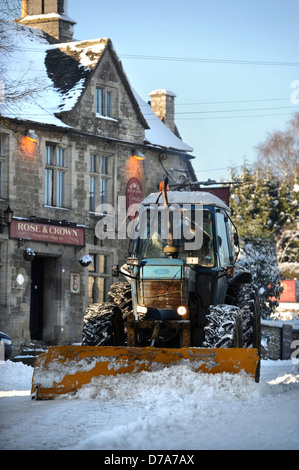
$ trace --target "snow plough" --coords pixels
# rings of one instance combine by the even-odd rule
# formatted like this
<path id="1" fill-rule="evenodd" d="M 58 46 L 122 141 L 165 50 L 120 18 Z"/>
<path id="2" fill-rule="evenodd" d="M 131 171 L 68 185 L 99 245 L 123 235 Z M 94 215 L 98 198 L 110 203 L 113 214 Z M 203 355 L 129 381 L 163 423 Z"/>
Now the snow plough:
<path id="1" fill-rule="evenodd" d="M 117 269 L 126 281 L 115 282 L 110 289 L 108 302 L 92 305 L 87 308 L 82 331 L 82 345 L 59 346 L 51 348 L 36 359 L 31 392 L 36 399 L 47 399 L 74 392 L 84 385 L 90 383 L 94 377 L 148 371 L 185 364 L 194 371 L 205 373 L 238 373 L 243 370 L 258 381 L 260 357 L 260 311 L 258 295 L 252 283 L 251 274 L 237 263 L 239 245 L 237 231 L 230 217 L 230 210 L 222 200 L 210 193 L 197 191 L 168 191 L 166 180 L 161 190 L 146 197 L 139 206 L 138 224 L 134 224 L 129 255 L 125 264 Z"/>

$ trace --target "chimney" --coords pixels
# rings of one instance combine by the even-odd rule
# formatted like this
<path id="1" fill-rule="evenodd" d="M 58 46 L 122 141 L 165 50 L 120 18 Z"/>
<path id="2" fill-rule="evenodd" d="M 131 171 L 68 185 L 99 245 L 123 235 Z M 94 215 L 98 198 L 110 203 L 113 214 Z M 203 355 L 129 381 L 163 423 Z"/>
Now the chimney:
<path id="1" fill-rule="evenodd" d="M 21 19 L 22 19 L 27 16 L 28 12 L 28 0 L 21 0 Z"/>
<path id="2" fill-rule="evenodd" d="M 44 0 L 40 1 L 32 0 L 21 0 L 21 18 L 17 22 L 24 25 L 40 29 L 46 33 L 54 43 L 69 42 L 73 40 L 73 29 L 76 22 L 67 16 L 67 0 Z"/>
<path id="3" fill-rule="evenodd" d="M 162 89 L 152 91 L 149 95 L 151 98 L 151 109 L 168 128 L 173 132 L 177 131 L 176 130 L 175 121 L 174 123 L 175 108 L 174 101 L 176 96 L 173 92 L 163 89 Z"/>

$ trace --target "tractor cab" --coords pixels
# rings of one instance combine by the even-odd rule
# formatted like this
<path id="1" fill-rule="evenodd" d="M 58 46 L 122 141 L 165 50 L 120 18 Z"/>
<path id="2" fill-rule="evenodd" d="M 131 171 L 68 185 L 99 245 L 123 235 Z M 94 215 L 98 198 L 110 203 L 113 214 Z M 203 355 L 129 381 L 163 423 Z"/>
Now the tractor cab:
<path id="1" fill-rule="evenodd" d="M 127 266 L 131 275 L 134 320 L 188 321 L 192 323 L 192 332 L 201 331 L 206 322 L 206 317 L 209 306 L 224 303 L 228 285 L 234 274 L 236 236 L 233 231 L 233 226 L 229 217 L 229 209 L 217 196 L 204 192 L 167 192 L 167 194 L 157 193 L 150 194 L 141 204 L 137 234 L 133 252 L 127 260 Z M 201 341 L 193 339 L 196 344 Z"/>

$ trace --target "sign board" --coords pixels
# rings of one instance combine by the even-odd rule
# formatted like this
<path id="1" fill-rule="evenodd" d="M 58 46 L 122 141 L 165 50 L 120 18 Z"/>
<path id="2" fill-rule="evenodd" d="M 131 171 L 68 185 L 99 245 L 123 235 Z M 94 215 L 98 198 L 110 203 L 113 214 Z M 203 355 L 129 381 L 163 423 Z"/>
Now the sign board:
<path id="1" fill-rule="evenodd" d="M 208 192 L 216 196 L 220 199 L 228 206 L 229 206 L 229 201 L 230 191 L 229 187 L 217 187 L 201 188 L 195 190 L 198 191 Z"/>
<path id="2" fill-rule="evenodd" d="M 296 281 L 294 280 L 283 280 L 282 279 L 281 284 L 284 290 L 280 296 L 279 302 L 296 302 Z"/>
<path id="3" fill-rule="evenodd" d="M 23 220 L 16 220 L 14 219 L 10 226 L 10 237 L 18 239 L 49 243 L 65 244 L 76 246 L 85 246 L 85 233 L 84 228 L 80 228 L 68 226 L 48 224 L 34 222 Z"/>
<path id="4" fill-rule="evenodd" d="M 137 178 L 133 177 L 128 182 L 126 190 L 126 207 L 128 215 L 131 220 L 135 218 L 136 214 L 137 215 L 135 210 L 133 210 L 132 214 L 128 213 L 128 209 L 135 204 L 137 204 L 143 200 L 143 193 L 142 186 L 140 182 Z"/>

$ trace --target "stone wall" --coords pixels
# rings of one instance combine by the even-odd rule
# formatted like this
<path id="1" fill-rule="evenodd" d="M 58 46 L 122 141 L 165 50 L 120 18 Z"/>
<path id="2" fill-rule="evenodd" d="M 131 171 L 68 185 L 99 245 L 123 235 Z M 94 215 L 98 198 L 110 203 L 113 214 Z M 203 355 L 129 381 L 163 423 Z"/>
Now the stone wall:
<path id="1" fill-rule="evenodd" d="M 295 342 L 299 340 L 299 329 L 296 325 L 296 322 L 288 321 L 290 322 L 285 322 L 278 320 L 262 320 L 262 359 L 283 360 L 287 360 L 291 358 L 291 354 L 298 348 L 298 342 L 296 346 Z"/>

